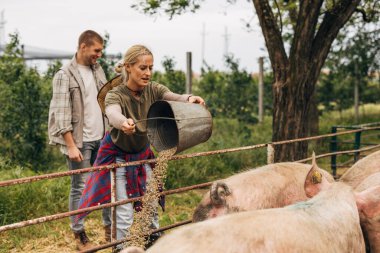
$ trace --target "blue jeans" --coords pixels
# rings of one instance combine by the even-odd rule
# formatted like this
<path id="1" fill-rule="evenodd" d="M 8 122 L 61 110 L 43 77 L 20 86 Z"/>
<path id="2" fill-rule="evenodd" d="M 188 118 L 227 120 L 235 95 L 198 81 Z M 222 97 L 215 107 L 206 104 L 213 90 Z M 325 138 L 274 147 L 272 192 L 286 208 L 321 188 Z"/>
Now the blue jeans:
<path id="1" fill-rule="evenodd" d="M 66 159 L 69 170 L 73 170 L 91 167 L 95 161 L 98 150 L 100 143 L 100 139 L 99 141 L 85 142 L 83 143 L 83 147 L 79 149 L 83 157 L 83 161 L 79 162 L 71 161 L 66 155 Z M 79 174 L 71 175 L 71 186 L 69 198 L 69 211 L 77 210 L 84 186 L 88 173 Z M 75 225 L 74 220 L 74 216 L 70 216 L 70 226 L 73 232 L 78 232 L 84 230 L 84 219 L 79 220 Z M 107 208 L 103 210 L 103 224 L 106 226 L 111 225 L 110 210 L 111 209 Z"/>
<path id="2" fill-rule="evenodd" d="M 133 216 L 134 212 L 133 203 L 127 203 L 127 204 L 116 206 L 116 221 L 117 225 L 116 234 L 116 240 L 124 239 L 128 235 L 128 231 L 131 226 L 133 222 Z M 126 174 L 126 167 L 121 167 L 116 169 L 116 195 L 118 201 L 128 199 L 126 188 L 127 183 Z M 159 223 L 157 210 L 155 210 L 152 218 L 152 222 L 150 228 L 153 229 L 159 229 Z M 143 165 L 146 170 L 147 178 L 147 182 L 149 181 L 152 175 L 152 170 L 149 164 L 145 164 Z M 116 157 L 116 163 L 126 163 L 125 159 L 121 157 Z"/>

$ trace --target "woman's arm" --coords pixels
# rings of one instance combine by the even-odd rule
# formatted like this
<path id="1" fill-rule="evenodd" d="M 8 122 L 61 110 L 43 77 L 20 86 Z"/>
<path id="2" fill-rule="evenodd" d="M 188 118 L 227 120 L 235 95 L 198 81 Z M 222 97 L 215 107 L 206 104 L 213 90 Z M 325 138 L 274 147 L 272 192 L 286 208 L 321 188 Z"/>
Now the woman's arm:
<path id="1" fill-rule="evenodd" d="M 163 98 L 164 100 L 173 101 L 188 102 L 193 103 L 197 103 L 202 105 L 206 105 L 205 104 L 204 100 L 200 97 L 198 96 L 194 96 L 190 94 L 184 94 L 182 95 L 171 92 L 166 92 L 165 94 L 164 92 Z"/>
<path id="2" fill-rule="evenodd" d="M 163 99 L 168 101 L 172 101 L 187 102 L 189 97 L 193 95 L 189 94 L 185 94 L 181 95 L 176 93 L 170 92 L 166 92 L 165 94 L 164 92 Z"/>
<path id="3" fill-rule="evenodd" d="M 135 131 L 135 125 L 133 119 L 125 117 L 122 113 L 122 110 L 119 104 L 114 104 L 106 106 L 105 111 L 110 124 L 111 125 L 116 128 L 121 130 L 126 134 L 133 134 Z"/>

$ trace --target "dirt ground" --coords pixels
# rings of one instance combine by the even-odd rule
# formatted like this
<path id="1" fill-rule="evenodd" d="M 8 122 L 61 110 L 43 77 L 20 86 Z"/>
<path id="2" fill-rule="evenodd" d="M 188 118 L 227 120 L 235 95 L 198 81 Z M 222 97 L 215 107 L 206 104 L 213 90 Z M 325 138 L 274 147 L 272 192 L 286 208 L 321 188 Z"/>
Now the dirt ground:
<path id="1" fill-rule="evenodd" d="M 0 233 L 0 253 L 10 253 L 23 252 L 38 253 L 65 252 L 69 253 L 78 252 L 74 238 L 69 226 L 69 218 L 60 220 L 52 221 L 19 229 L 6 231 Z M 167 196 L 166 203 L 166 212 L 159 210 L 160 224 L 162 227 L 171 224 L 190 219 L 194 208 L 198 203 L 206 190 L 196 190 L 191 193 L 176 194 Z M 86 232 L 91 242 L 98 246 L 106 243 L 104 236 L 104 231 L 101 216 L 101 212 L 92 212 L 85 220 L 85 224 Z M 112 252 L 111 248 L 96 251 L 102 253 L 108 253 Z M 170 231 L 164 232 L 169 233 Z"/>
<path id="2" fill-rule="evenodd" d="M 56 227 L 54 226 L 53 222 L 47 226 L 54 231 L 44 236 L 36 233 L 38 235 L 32 236 L 30 235 L 28 240 L 23 240 L 18 243 L 13 240 L 11 240 L 12 236 L 4 236 L 4 235 L 0 237 L 0 252 L 7 252 L 14 253 L 19 252 L 38 253 L 65 252 L 69 253 L 74 252 L 78 252 L 74 239 L 74 237 L 72 233 L 68 227 L 68 223 L 64 224 L 60 222 Z M 93 218 L 88 218 L 90 219 L 86 219 L 86 232 L 91 241 L 97 246 L 106 243 L 104 239 L 104 232 L 102 224 L 98 220 Z M 97 252 L 111 252 L 111 249 L 105 249 Z M 66 226 L 68 228 L 61 229 Z M 6 248 L 2 247 L 6 246 Z"/>

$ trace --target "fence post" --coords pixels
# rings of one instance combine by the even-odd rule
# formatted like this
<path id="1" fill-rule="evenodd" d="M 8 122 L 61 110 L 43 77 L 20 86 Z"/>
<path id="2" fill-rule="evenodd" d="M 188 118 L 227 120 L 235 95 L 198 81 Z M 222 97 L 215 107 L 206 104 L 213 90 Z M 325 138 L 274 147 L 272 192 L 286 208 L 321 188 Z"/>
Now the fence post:
<path id="1" fill-rule="evenodd" d="M 275 152 L 273 144 L 268 144 L 267 147 L 267 164 L 271 164 L 274 163 L 274 158 Z"/>
<path id="2" fill-rule="evenodd" d="M 263 103 L 264 97 L 264 86 L 263 61 L 264 58 L 260 56 L 258 61 L 259 63 L 259 74 L 258 93 L 258 114 L 259 122 L 261 123 L 263 122 L 264 114 L 263 115 L 264 109 Z"/>
<path id="3" fill-rule="evenodd" d="M 337 136 L 333 136 L 331 137 L 330 148 L 330 153 L 334 153 L 337 151 Z M 334 154 L 331 157 L 331 168 L 334 179 L 336 176 L 336 168 L 337 170 L 336 161 L 336 155 Z M 332 133 L 337 133 L 337 127 L 335 126 L 333 126 L 331 132 Z"/>
<path id="4" fill-rule="evenodd" d="M 111 168 L 113 169 L 110 169 L 111 190 L 111 203 L 113 203 L 117 201 L 116 188 L 116 168 Z M 117 227 L 116 220 L 116 206 L 112 206 L 111 209 L 111 218 L 112 222 L 111 229 L 111 242 L 116 241 L 116 231 Z"/>
<path id="5" fill-rule="evenodd" d="M 360 149 L 361 135 L 362 132 L 356 132 L 355 134 L 355 138 L 354 149 L 356 150 Z M 356 163 L 359 159 L 360 152 L 355 152 L 354 156 L 354 160 Z"/>
<path id="6" fill-rule="evenodd" d="M 188 94 L 191 94 L 192 92 L 192 53 L 190 52 L 186 52 L 186 91 L 184 91 Z"/>

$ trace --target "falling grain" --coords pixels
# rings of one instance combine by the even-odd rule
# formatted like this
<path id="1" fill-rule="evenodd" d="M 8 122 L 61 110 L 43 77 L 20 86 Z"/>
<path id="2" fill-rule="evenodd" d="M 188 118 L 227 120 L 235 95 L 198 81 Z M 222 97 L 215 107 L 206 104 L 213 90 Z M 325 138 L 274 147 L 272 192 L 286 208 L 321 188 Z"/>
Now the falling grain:
<path id="1" fill-rule="evenodd" d="M 143 209 L 139 212 L 135 213 L 133 223 L 130 229 L 130 234 L 128 243 L 128 246 L 135 246 L 139 247 L 144 248 L 146 241 L 146 236 L 151 228 L 151 222 L 154 214 L 157 210 L 158 201 L 159 195 L 159 186 L 164 187 L 164 183 L 166 178 L 167 172 L 168 160 L 176 151 L 176 147 L 159 152 L 156 165 L 153 171 L 152 176 L 150 180 L 147 184 L 146 191 L 142 199 Z"/>

